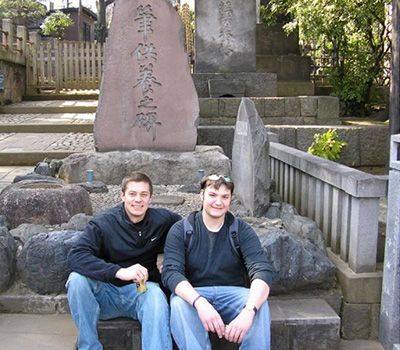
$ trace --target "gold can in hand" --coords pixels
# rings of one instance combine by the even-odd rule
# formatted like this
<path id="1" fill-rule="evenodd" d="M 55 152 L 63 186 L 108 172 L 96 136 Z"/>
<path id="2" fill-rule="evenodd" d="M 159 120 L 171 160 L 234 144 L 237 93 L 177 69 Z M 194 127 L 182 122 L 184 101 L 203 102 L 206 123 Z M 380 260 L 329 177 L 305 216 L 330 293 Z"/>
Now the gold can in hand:
<path id="1" fill-rule="evenodd" d="M 147 290 L 147 288 L 144 280 L 141 280 L 137 285 L 137 292 L 142 293 L 146 292 Z"/>

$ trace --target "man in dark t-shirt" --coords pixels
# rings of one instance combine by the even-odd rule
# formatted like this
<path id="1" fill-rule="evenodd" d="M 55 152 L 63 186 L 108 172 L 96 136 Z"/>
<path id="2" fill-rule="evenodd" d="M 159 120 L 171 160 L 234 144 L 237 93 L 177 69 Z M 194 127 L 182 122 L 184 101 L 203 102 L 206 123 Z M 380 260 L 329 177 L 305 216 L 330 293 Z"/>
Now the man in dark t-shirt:
<path id="1" fill-rule="evenodd" d="M 194 222 L 188 231 L 187 218 L 174 224 L 168 234 L 164 250 L 165 256 L 162 278 L 163 284 L 171 290 L 171 331 L 179 350 L 197 350 L 210 349 L 209 331 L 215 333 L 220 337 L 234 343 L 240 343 L 240 349 L 270 349 L 270 320 L 268 304 L 269 286 L 273 277 L 273 267 L 267 260 L 256 233 L 248 224 L 232 215 L 229 211 L 234 185 L 229 176 L 211 175 L 202 179 L 200 195 L 202 202 L 202 209 L 194 215 Z M 233 231 L 229 228 L 235 223 L 238 245 L 232 243 Z M 250 288 L 247 287 L 250 279 Z"/>

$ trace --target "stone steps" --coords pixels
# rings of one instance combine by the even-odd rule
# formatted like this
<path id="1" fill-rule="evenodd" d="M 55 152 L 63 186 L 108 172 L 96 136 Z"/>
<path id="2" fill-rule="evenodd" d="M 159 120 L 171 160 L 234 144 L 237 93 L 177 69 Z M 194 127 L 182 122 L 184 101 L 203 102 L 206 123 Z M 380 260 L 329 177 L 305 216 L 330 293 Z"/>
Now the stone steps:
<path id="1" fill-rule="evenodd" d="M 62 159 L 73 153 L 80 152 L 89 152 L 94 150 L 93 134 L 89 133 L 5 133 L 0 135 L 0 165 L 34 165 L 45 158 L 50 159 Z"/>
<path id="2" fill-rule="evenodd" d="M 0 106 L 0 114 L 38 114 L 61 113 L 95 113 L 97 108 L 97 100 L 91 100 L 56 100 L 34 101 L 24 101 L 10 105 Z"/>

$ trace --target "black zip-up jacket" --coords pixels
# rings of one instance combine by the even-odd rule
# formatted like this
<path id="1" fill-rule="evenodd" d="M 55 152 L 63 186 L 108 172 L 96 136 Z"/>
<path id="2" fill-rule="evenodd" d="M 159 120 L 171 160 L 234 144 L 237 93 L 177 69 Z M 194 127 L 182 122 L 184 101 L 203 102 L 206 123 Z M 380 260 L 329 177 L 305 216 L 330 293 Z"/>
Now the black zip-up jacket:
<path id="1" fill-rule="evenodd" d="M 100 281 L 107 282 L 120 286 L 132 283 L 114 278 L 118 270 L 138 263 L 147 268 L 149 273 L 149 281 L 160 282 L 160 275 L 156 266 L 157 254 L 162 253 L 167 233 L 171 226 L 176 222 L 181 219 L 180 215 L 174 213 L 166 209 L 158 208 L 149 208 L 141 222 L 135 224 L 130 221 L 125 211 L 123 203 L 98 215 L 88 223 L 85 231 L 70 252 L 68 258 L 68 265 L 71 270 L 83 275 Z"/>

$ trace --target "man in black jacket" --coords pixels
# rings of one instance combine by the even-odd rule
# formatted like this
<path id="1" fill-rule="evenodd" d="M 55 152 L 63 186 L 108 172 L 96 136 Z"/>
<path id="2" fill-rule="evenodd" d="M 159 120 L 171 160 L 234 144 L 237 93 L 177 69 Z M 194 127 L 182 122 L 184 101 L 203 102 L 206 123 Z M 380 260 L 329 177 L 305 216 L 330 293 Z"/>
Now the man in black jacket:
<path id="1" fill-rule="evenodd" d="M 197 350 L 210 349 L 209 332 L 216 333 L 220 338 L 224 337 L 228 341 L 241 344 L 240 349 L 257 349 L 270 350 L 270 320 L 268 304 L 269 287 L 273 277 L 273 267 L 267 260 L 255 231 L 247 224 L 228 212 L 231 202 L 234 185 L 228 176 L 212 175 L 202 179 L 201 190 L 202 210 L 194 214 L 194 222 L 189 231 L 186 221 L 182 220 L 173 225 L 166 239 L 164 267 L 162 274 L 163 283 L 174 293 L 171 298 L 171 332 L 180 350 Z M 234 220 L 237 232 L 231 230 Z M 238 246 L 233 241 L 234 233 Z M 250 279 L 250 288 L 246 287 Z"/>
<path id="2" fill-rule="evenodd" d="M 157 267 L 157 255 L 162 252 L 167 232 L 174 223 L 179 220 L 180 216 L 165 209 L 149 207 L 153 190 L 152 183 L 149 177 L 142 173 L 133 173 L 123 179 L 121 195 L 122 203 L 97 216 L 89 222 L 83 234 L 69 254 L 68 264 L 72 271 L 66 284 L 71 313 L 79 332 L 78 343 L 79 350 L 97 350 L 103 348 L 98 339 L 96 327 L 98 319 L 109 319 L 119 317 L 130 317 L 140 321 L 142 332 L 142 350 L 172 349 L 172 344 L 169 326 L 169 307 L 165 296 L 158 284 L 160 280 L 160 273 Z M 144 293 L 141 289 L 144 284 L 147 289 Z"/>

